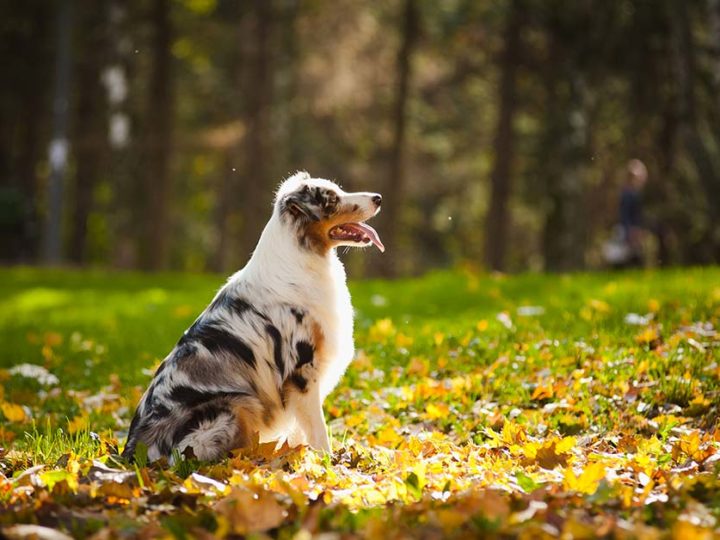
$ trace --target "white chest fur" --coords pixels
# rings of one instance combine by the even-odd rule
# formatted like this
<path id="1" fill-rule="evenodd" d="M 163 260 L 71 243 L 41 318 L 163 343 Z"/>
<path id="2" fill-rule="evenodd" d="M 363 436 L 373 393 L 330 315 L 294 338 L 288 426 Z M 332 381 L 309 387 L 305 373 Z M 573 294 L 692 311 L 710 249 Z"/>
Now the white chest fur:
<path id="1" fill-rule="evenodd" d="M 334 389 L 354 356 L 353 325 L 353 310 L 344 267 L 333 249 L 322 257 L 306 254 L 296 248 L 281 228 L 277 220 L 272 218 L 266 227 L 256 249 L 246 267 L 231 277 L 227 286 L 239 292 L 247 291 L 266 304 L 274 302 L 297 305 L 307 312 L 320 326 L 324 339 L 322 368 L 319 374 L 320 392 L 322 400 Z"/>

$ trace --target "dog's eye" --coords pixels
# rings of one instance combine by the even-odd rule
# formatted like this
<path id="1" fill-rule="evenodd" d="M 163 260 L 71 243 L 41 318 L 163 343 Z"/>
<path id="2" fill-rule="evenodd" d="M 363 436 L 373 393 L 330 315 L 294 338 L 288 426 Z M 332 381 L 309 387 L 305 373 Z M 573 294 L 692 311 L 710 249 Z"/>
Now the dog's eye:
<path id="1" fill-rule="evenodd" d="M 339 197 L 334 191 L 330 190 L 321 190 L 318 196 L 318 202 L 323 208 L 327 212 L 331 212 L 335 210 L 337 206 L 339 201 Z"/>

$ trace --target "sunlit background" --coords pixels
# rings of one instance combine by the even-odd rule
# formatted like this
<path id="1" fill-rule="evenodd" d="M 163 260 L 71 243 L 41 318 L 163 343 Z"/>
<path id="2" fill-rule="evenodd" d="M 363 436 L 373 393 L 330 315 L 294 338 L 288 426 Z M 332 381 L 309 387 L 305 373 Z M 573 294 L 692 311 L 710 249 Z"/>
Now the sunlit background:
<path id="1" fill-rule="evenodd" d="M 0 18 L 0 259 L 5 263 L 228 272 L 244 264 L 269 214 L 273 190 L 281 179 L 299 169 L 340 182 L 346 189 L 380 191 L 385 197 L 384 212 L 374 222 L 388 248 L 386 254 L 347 254 L 353 276 L 417 274 L 433 268 L 462 265 L 507 271 L 596 269 L 612 265 L 621 194 L 628 181 L 628 161 L 638 159 L 647 167 L 647 185 L 638 195 L 642 209 L 642 265 L 704 265 L 720 261 L 720 4 L 719 0 L 495 0 L 397 0 L 386 2 L 351 0 L 57 0 L 1 3 Z"/>

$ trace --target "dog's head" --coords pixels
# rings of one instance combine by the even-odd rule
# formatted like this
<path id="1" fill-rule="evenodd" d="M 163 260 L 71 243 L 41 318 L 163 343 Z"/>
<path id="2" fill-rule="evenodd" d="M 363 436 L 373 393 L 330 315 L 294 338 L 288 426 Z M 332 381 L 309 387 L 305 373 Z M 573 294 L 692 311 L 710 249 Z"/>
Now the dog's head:
<path id="1" fill-rule="evenodd" d="M 376 231 L 364 222 L 379 213 L 382 198 L 379 194 L 366 192 L 347 193 L 334 183 L 328 180 L 313 178 L 306 172 L 296 174 L 285 181 L 278 190 L 275 202 L 275 211 L 281 220 L 297 238 L 299 245 L 322 254 L 335 247 L 343 246 L 365 247 L 373 244 L 384 252 L 384 247 Z"/>

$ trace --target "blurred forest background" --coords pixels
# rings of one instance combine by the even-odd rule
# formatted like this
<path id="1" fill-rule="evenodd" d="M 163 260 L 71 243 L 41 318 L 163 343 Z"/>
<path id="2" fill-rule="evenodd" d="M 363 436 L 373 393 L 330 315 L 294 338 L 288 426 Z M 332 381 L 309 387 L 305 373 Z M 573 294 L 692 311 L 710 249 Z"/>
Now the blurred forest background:
<path id="1" fill-rule="evenodd" d="M 388 248 L 385 256 L 348 254 L 354 275 L 400 275 L 464 263 L 487 269 L 560 271 L 603 267 L 602 247 L 617 222 L 618 199 L 630 158 L 642 159 L 650 172 L 644 200 L 646 217 L 665 239 L 653 250 L 659 265 L 720 263 L 720 0 L 395 0 L 384 2 L 351 0 L 26 0 L 0 3 L 0 253 L 2 263 L 92 265 L 153 270 L 230 271 L 243 265 L 269 215 L 273 188 L 296 169 L 339 181 L 346 189 L 380 191 L 386 197 L 382 214 L 373 222 Z"/>

